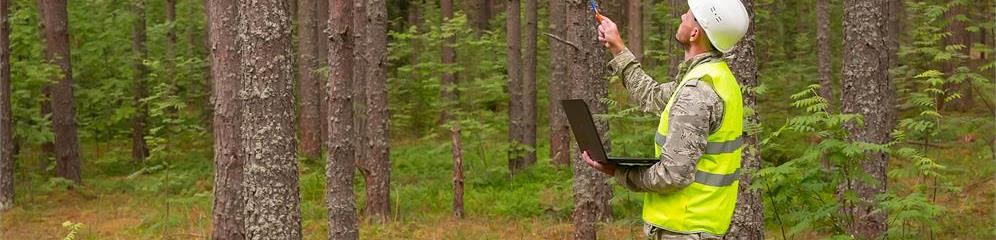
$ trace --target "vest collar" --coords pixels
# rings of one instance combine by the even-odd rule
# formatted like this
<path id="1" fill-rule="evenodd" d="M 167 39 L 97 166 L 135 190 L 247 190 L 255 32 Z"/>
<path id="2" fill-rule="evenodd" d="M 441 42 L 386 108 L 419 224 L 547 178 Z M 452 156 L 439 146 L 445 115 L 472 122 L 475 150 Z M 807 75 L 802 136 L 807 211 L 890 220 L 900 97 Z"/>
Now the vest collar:
<path id="1" fill-rule="evenodd" d="M 721 60 L 722 56 L 719 52 L 713 51 L 701 53 L 683 62 L 679 66 L 679 71 L 675 77 L 676 81 L 680 81 L 684 76 L 685 74 L 695 67 L 704 63 L 716 62 Z"/>

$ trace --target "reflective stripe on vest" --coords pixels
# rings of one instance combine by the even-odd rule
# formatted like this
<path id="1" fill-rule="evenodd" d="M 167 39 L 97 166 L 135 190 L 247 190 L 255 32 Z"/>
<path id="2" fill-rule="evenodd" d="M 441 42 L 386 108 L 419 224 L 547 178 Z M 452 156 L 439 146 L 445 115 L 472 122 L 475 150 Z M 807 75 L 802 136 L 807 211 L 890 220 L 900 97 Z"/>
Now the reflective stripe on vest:
<path id="1" fill-rule="evenodd" d="M 679 94 L 689 81 L 696 80 L 709 85 L 723 101 L 724 110 L 722 122 L 719 128 L 710 133 L 702 156 L 698 159 L 693 184 L 674 192 L 664 193 L 647 193 L 644 200 L 643 219 L 647 223 L 669 231 L 681 233 L 707 233 L 715 235 L 724 235 L 728 230 L 736 202 L 740 172 L 740 162 L 744 144 L 743 135 L 743 102 L 739 86 L 725 62 L 719 61 L 700 64 L 689 71 L 677 85 L 664 110 L 655 137 L 655 152 L 659 158 L 668 139 L 668 116 Z"/>

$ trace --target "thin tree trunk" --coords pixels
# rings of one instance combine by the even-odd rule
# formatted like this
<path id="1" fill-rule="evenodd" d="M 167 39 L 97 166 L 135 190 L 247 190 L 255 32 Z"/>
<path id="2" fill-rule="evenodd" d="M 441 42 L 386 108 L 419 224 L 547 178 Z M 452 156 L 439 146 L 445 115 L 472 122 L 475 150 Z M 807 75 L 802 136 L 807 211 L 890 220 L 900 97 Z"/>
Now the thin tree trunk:
<path id="1" fill-rule="evenodd" d="M 525 86 L 523 78 L 523 69 L 521 48 L 520 0 L 507 0 L 506 10 L 507 72 L 509 80 L 507 85 L 509 94 L 509 127 L 508 131 L 510 143 L 510 148 L 508 152 L 508 166 L 510 173 L 514 174 L 524 169 L 533 163 L 535 154 L 531 159 L 529 152 L 525 149 L 533 147 L 528 141 L 528 122 L 526 110 L 527 103 L 526 102 Z"/>
<path id="2" fill-rule="evenodd" d="M 147 118 L 148 114 L 147 105 L 141 101 L 147 96 L 146 83 L 146 78 L 148 74 L 148 69 L 143 62 L 148 56 L 148 51 L 146 47 L 146 31 L 145 4 L 144 0 L 138 0 L 131 5 L 134 17 L 132 29 L 132 47 L 135 55 L 134 63 L 133 88 L 135 113 L 131 120 L 132 126 L 132 155 L 133 161 L 137 166 L 143 163 L 149 153 L 147 145 L 145 141 Z"/>
<path id="3" fill-rule="evenodd" d="M 245 232 L 243 214 L 245 210 L 245 203 L 243 199 L 243 167 L 245 163 L 245 155 L 241 142 L 241 104 L 237 93 L 242 89 L 239 52 L 237 43 L 238 9 L 234 1 L 216 0 L 208 0 L 205 9 L 209 19 L 208 24 L 211 55 L 212 103 L 213 107 L 214 163 L 214 203 L 212 218 L 213 230 L 212 239 L 230 239 L 237 240 L 245 238 Z"/>
<path id="4" fill-rule="evenodd" d="M 388 101 L 387 97 L 388 91 L 386 84 L 387 80 L 387 8 L 385 0 L 367 0 L 367 29 L 366 36 L 368 45 L 365 46 L 368 73 L 367 78 L 367 127 L 368 157 L 370 174 L 366 186 L 367 193 L 365 214 L 373 220 L 383 223 L 389 222 L 391 213 L 390 202 L 390 171 L 389 146 Z"/>
<path id="5" fill-rule="evenodd" d="M 177 94 L 179 85 L 178 85 L 176 77 L 176 62 L 175 64 L 177 39 L 176 30 L 176 0 L 165 0 L 166 20 L 167 29 L 166 36 L 166 58 L 165 62 L 166 74 L 167 79 L 170 81 L 172 94 Z M 179 110 L 171 107 L 169 110 L 171 114 L 176 114 Z"/>
<path id="6" fill-rule="evenodd" d="M 886 24 L 887 19 L 883 12 L 888 0 L 863 1 L 845 0 L 844 35 L 844 66 L 842 84 L 842 113 L 863 115 L 863 125 L 849 123 L 844 126 L 849 130 L 851 141 L 885 144 L 891 140 L 889 135 L 895 125 L 894 100 L 895 96 L 887 74 L 889 53 Z M 847 226 L 848 233 L 863 239 L 874 239 L 883 236 L 887 230 L 885 209 L 876 209 L 876 196 L 886 191 L 886 171 L 887 155 L 880 152 L 868 152 L 860 162 L 861 168 L 872 182 L 867 182 L 863 176 L 854 176 L 839 185 L 841 192 L 853 191 L 857 197 L 854 203 L 840 196 L 843 212 L 852 218 Z"/>
<path id="7" fill-rule="evenodd" d="M 833 102 L 832 55 L 831 51 L 830 34 L 830 0 L 817 0 L 816 4 L 817 20 L 817 40 L 818 80 L 821 87 L 819 91 L 819 96 L 825 99 L 829 102 L 832 110 Z"/>
<path id="8" fill-rule="evenodd" d="M 450 109 L 457 109 L 458 106 L 456 85 L 457 77 L 455 72 L 443 72 L 441 79 L 441 84 L 442 88 L 441 95 L 445 104 L 442 113 L 441 122 L 445 123 L 451 120 L 451 116 Z M 447 65 L 455 64 L 455 59 L 456 57 L 454 48 L 455 42 L 455 37 L 449 37 L 444 40 L 443 45 L 441 50 L 442 54 L 442 64 Z M 444 24 L 453 18 L 453 4 L 452 0 L 441 0 L 440 3 L 441 13 Z"/>
<path id="9" fill-rule="evenodd" d="M 0 0 L 0 212 L 14 207 L 14 151 L 11 102 L 10 55 L 10 25 L 8 21 L 10 0 Z"/>
<path id="10" fill-rule="evenodd" d="M 679 42 L 673 40 L 668 42 L 669 48 L 667 52 L 671 54 L 668 58 L 668 74 L 671 76 L 677 76 L 678 66 L 683 62 L 683 56 L 681 53 L 683 48 Z M 664 37 L 674 38 L 674 34 L 681 17 L 688 9 L 686 0 L 670 0 L 669 8 L 670 7 L 671 18 L 676 21 L 674 25 L 670 26 L 662 26 L 667 29 L 668 35 Z"/>
<path id="11" fill-rule="evenodd" d="M 367 27 L 366 20 L 367 16 L 366 7 L 366 1 L 354 1 L 353 10 L 353 30 L 354 46 L 359 46 L 353 49 L 354 58 L 353 69 L 353 97 L 355 109 L 354 114 L 355 138 L 354 145 L 356 157 L 356 165 L 359 171 L 366 181 L 369 181 L 370 173 L 367 158 L 367 119 L 366 110 L 367 102 L 366 98 L 367 94 L 366 88 L 367 77 L 366 73 L 368 64 L 365 55 L 365 49 L 361 46 L 368 46 L 366 37 Z"/>
<path id="12" fill-rule="evenodd" d="M 453 168 L 454 174 L 452 180 L 454 189 L 453 208 L 454 216 L 458 218 L 464 218 L 464 200 L 463 202 L 464 188 L 463 159 L 461 137 L 461 130 L 459 126 L 455 126 L 451 130 L 452 151 L 453 161 Z"/>
<path id="13" fill-rule="evenodd" d="M 550 154 L 551 162 L 555 165 L 565 166 L 570 164 L 570 141 L 569 126 L 559 101 L 567 98 L 570 93 L 567 75 L 567 68 L 566 63 L 570 58 L 571 49 L 567 45 L 554 41 L 550 41 L 550 46 L 551 74 L 548 85 L 549 93 L 549 102 L 548 111 L 550 122 Z M 549 1 L 549 14 L 550 32 L 556 36 L 561 37 L 565 36 L 567 27 L 566 22 L 566 1 Z"/>
<path id="14" fill-rule="evenodd" d="M 320 102 L 321 89 L 318 82 L 319 75 L 315 72 L 318 66 L 316 55 L 318 41 L 315 19 L 319 0 L 298 0 L 297 26 L 298 40 L 298 64 L 299 80 L 298 89 L 299 103 L 298 118 L 300 138 L 300 151 L 307 159 L 317 159 L 321 152 L 321 143 Z"/>
<path id="15" fill-rule="evenodd" d="M 246 164 L 243 171 L 245 191 L 245 226 L 247 239 L 301 239 L 301 220 L 296 151 L 293 81 L 293 59 L 290 15 L 283 1 L 274 0 L 239 1 L 239 23 L 238 32 L 241 58 L 242 90 L 239 97 L 242 102 L 241 140 L 246 156 Z"/>
<path id="16" fill-rule="evenodd" d="M 38 172 L 45 172 L 49 165 L 49 159 L 52 158 L 56 155 L 55 150 L 54 143 L 51 139 L 41 144 L 41 150 L 42 152 L 38 164 Z M 51 83 L 43 86 L 41 90 L 43 97 L 40 102 L 40 111 L 42 116 L 51 117 L 52 112 L 51 103 Z M 45 35 L 45 22 L 43 18 L 39 23 L 39 31 L 42 39 L 48 39 Z M 44 0 L 37 0 L 39 16 L 43 17 L 46 16 L 43 6 L 44 4 Z"/>
<path id="17" fill-rule="evenodd" d="M 464 180 L 462 166 L 463 159 L 461 141 L 461 135 L 459 126 L 450 126 L 451 147 L 453 162 L 453 189 L 454 193 L 453 204 L 453 213 L 455 217 L 461 218 L 464 216 L 463 201 L 463 195 L 464 191 L 463 184 Z M 452 72 L 444 72 L 442 78 L 443 93 L 442 91 L 443 100 L 446 104 L 446 109 L 457 109 L 458 107 L 456 88 L 456 74 Z M 455 64 L 455 52 L 453 48 L 455 40 L 452 36 L 444 40 L 442 48 L 442 64 Z M 440 0 L 441 13 L 444 24 L 453 17 L 453 4 L 452 0 Z M 449 114 L 449 110 L 443 110 L 444 120 L 449 122 L 449 124 L 454 124 L 457 119 Z"/>
<path id="18" fill-rule="evenodd" d="M 537 35 L 538 21 L 537 16 L 538 8 L 538 4 L 537 0 L 526 0 L 526 26 L 525 44 L 523 60 L 521 90 L 523 98 L 520 106 L 523 116 L 523 120 L 521 124 L 523 132 L 519 140 L 529 148 L 525 151 L 524 162 L 526 167 L 534 165 L 536 161 L 536 137 L 537 122 L 536 97 L 537 93 L 536 84 L 537 74 L 536 70 L 537 66 Z"/>
<path id="19" fill-rule="evenodd" d="M 354 28 L 352 24 L 352 2 L 343 0 L 329 0 L 331 7 L 330 12 L 330 29 L 327 39 L 331 39 L 328 51 L 330 72 L 326 96 L 330 115 L 327 121 L 328 130 L 332 135 L 327 142 L 329 151 L 326 168 L 326 202 L 328 210 L 329 232 L 329 239 L 358 239 L 358 225 L 355 196 L 353 190 L 353 183 L 355 167 L 355 146 L 352 142 L 354 135 L 352 127 L 354 118 L 353 114 L 352 91 L 354 81 L 352 77 L 354 59 L 353 54 L 354 40 L 351 36 Z"/>
<path id="20" fill-rule="evenodd" d="M 743 172 L 740 176 L 738 197 L 730 229 L 726 235 L 726 239 L 764 239 L 764 230 L 763 203 L 760 191 L 749 189 L 752 182 L 751 175 L 759 170 L 762 162 L 757 133 L 749 133 L 744 138 L 746 145 L 742 156 L 741 167 Z M 757 22 L 752 22 L 749 31 L 730 55 L 735 57 L 729 61 L 731 69 L 743 89 L 752 89 L 759 86 L 757 58 L 755 52 L 755 28 Z M 754 91 L 743 91 L 744 105 L 750 109 L 759 109 Z M 747 126 L 760 125 L 760 116 L 756 110 L 752 115 L 746 117 Z M 742 0 L 750 15 L 754 16 L 754 0 Z"/>
<path id="21" fill-rule="evenodd" d="M 50 101 L 52 112 L 51 120 L 54 137 L 54 147 L 56 154 L 56 175 L 79 184 L 81 183 L 81 164 L 79 154 L 79 148 L 77 136 L 77 125 L 75 119 L 75 100 L 73 95 L 68 26 L 67 0 L 39 0 L 41 12 L 45 27 L 46 49 L 46 60 L 59 66 L 62 74 L 53 76 L 53 84 L 49 85 L 51 93 Z"/>
<path id="22" fill-rule="evenodd" d="M 475 21 L 476 32 L 479 38 L 483 32 L 487 31 L 489 28 L 490 21 L 493 15 L 492 0 L 474 0 L 477 4 L 477 9 Z"/>
<path id="23" fill-rule="evenodd" d="M 329 46 L 331 45 L 329 28 L 330 16 L 329 0 L 318 0 L 316 19 L 316 32 L 317 54 L 315 55 L 318 59 L 317 64 L 317 69 L 327 69 L 329 61 Z M 328 98 L 328 75 L 316 74 L 320 89 L 318 98 L 319 106 L 319 115 L 320 133 L 319 140 L 322 147 L 327 146 L 327 141 L 329 141 L 328 121 L 329 117 L 327 102 Z M 353 56 L 351 52 L 349 56 Z M 326 73 L 329 75 L 332 73 Z"/>
<path id="24" fill-rule="evenodd" d="M 568 79 L 575 80 L 571 85 L 573 98 L 584 99 L 588 104 L 593 114 L 602 114 L 607 112 L 607 106 L 599 100 L 607 96 L 607 84 L 604 78 L 607 73 L 604 68 L 606 53 L 596 39 L 596 22 L 591 17 L 593 13 L 588 10 L 587 1 L 579 0 L 569 0 L 567 4 L 567 40 L 579 45 L 579 49 L 573 49 L 572 57 L 568 62 Z M 596 223 L 600 220 L 611 218 L 611 209 L 609 203 L 612 195 L 611 188 L 606 181 L 609 177 L 587 166 L 581 159 L 579 154 L 575 154 L 573 166 L 574 170 L 573 186 L 574 206 L 573 216 L 574 230 L 574 239 L 595 239 L 597 231 Z M 608 139 L 608 123 L 603 119 L 599 119 L 595 122 L 597 131 L 602 135 L 603 144 L 608 152 L 611 145 Z"/>
<path id="25" fill-rule="evenodd" d="M 640 0 L 627 0 L 626 14 L 627 16 L 627 37 L 628 47 L 634 54 L 638 60 L 643 59 L 643 33 L 643 15 L 642 4 Z"/>

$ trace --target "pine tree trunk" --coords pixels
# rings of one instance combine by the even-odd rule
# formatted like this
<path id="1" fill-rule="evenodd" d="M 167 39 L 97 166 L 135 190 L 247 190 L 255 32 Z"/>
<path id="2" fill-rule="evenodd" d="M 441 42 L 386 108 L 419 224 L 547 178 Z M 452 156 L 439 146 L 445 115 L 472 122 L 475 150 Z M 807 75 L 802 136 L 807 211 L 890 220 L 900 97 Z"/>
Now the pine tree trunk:
<path id="1" fill-rule="evenodd" d="M 519 89 L 522 95 L 521 101 L 519 107 L 522 114 L 521 130 L 522 130 L 519 141 L 529 148 L 525 150 L 523 158 L 524 164 L 523 168 L 534 165 L 536 161 L 536 135 L 537 123 L 536 104 L 537 48 L 537 17 L 538 5 L 537 0 L 526 0 L 526 15 L 525 44 L 522 61 L 523 60 L 521 85 Z"/>
<path id="2" fill-rule="evenodd" d="M 386 87 L 387 77 L 387 8 L 385 0 L 367 0 L 367 29 L 366 36 L 368 44 L 365 48 L 367 63 L 367 131 L 369 176 L 366 183 L 366 195 L 365 213 L 369 218 L 382 223 L 390 222 L 390 179 L 389 138 L 387 86 Z"/>
<path id="3" fill-rule="evenodd" d="M 461 129 L 457 126 L 451 129 L 452 152 L 453 160 L 453 169 L 454 173 L 452 181 L 454 189 L 453 208 L 454 216 L 458 218 L 464 218 L 464 203 L 463 199 L 464 193 L 463 159 L 461 137 Z"/>
<path id="4" fill-rule="evenodd" d="M 762 160 L 758 143 L 758 137 L 756 133 L 751 133 L 744 137 L 746 146 L 742 156 L 741 171 L 738 196 L 730 229 L 726 235 L 726 239 L 764 239 L 764 229 L 763 204 L 760 191 L 750 190 L 752 179 L 751 175 L 760 169 Z M 754 91 L 749 90 L 759 86 L 757 58 L 755 52 L 755 29 L 757 21 L 753 21 L 749 30 L 745 37 L 739 42 L 737 47 L 729 55 L 736 56 L 729 61 L 730 68 L 743 89 L 747 89 L 743 95 L 745 107 L 755 110 L 754 114 L 746 117 L 747 127 L 760 124 L 759 114 L 757 113 L 759 109 Z M 750 15 L 754 17 L 754 0 L 742 0 Z"/>
<path id="5" fill-rule="evenodd" d="M 888 0 L 863 1 L 845 0 L 844 35 L 844 66 L 842 84 L 842 112 L 848 114 L 861 114 L 864 124 L 847 123 L 845 127 L 850 133 L 851 141 L 884 144 L 890 141 L 890 133 L 895 126 L 894 100 L 895 96 L 887 74 L 889 49 L 888 45 L 887 19 L 883 12 Z M 868 152 L 860 162 L 860 167 L 872 182 L 866 182 L 861 175 L 851 176 L 839 186 L 841 192 L 853 191 L 857 197 L 856 202 L 850 202 L 841 196 L 842 211 L 851 218 L 847 228 L 849 233 L 861 239 L 874 239 L 883 236 L 887 230 L 885 210 L 876 208 L 876 196 L 886 191 L 886 173 L 887 155 L 880 152 Z"/>
<path id="6" fill-rule="evenodd" d="M 14 150 L 12 122 L 11 97 L 10 54 L 10 25 L 8 21 L 10 0 L 0 0 L 0 212 L 14 207 Z"/>
<path id="7" fill-rule="evenodd" d="M 329 33 L 325 39 L 331 39 L 328 51 L 330 72 L 326 96 L 330 115 L 326 123 L 332 136 L 327 141 L 329 151 L 326 168 L 326 198 L 329 226 L 329 239 L 341 240 L 358 239 L 358 225 L 355 196 L 353 190 L 353 183 L 355 168 L 355 146 L 352 142 L 355 136 L 353 132 L 354 108 L 352 100 L 353 82 L 352 76 L 353 70 L 353 49 L 354 45 L 352 35 L 354 28 L 352 24 L 352 2 L 344 0 L 329 0 L 331 8 L 329 16 L 331 16 Z"/>
<path id="8" fill-rule="evenodd" d="M 52 111 L 51 119 L 54 136 L 54 149 L 56 153 L 56 176 L 76 182 L 77 184 L 81 183 L 81 166 L 77 133 L 77 125 L 75 119 L 75 100 L 73 95 L 68 26 L 67 0 L 40 0 L 40 7 L 45 28 L 46 48 L 46 60 L 60 67 L 62 74 L 53 76 L 53 84 L 48 85 L 51 92 L 50 104 Z"/>
<path id="9" fill-rule="evenodd" d="M 489 28 L 490 21 L 493 15 L 493 10 L 492 5 L 494 0 L 475 0 L 477 10 L 475 14 L 474 23 L 478 37 L 480 37 L 483 32 L 487 31 Z"/>
<path id="10" fill-rule="evenodd" d="M 818 69 L 818 82 L 821 87 L 819 91 L 819 96 L 825 99 L 829 102 L 832 110 L 834 98 L 833 99 L 832 58 L 830 36 L 830 0 L 817 0 L 816 4 L 817 18 L 817 47 Z"/>
<path id="11" fill-rule="evenodd" d="M 551 75 L 548 83 L 549 95 L 549 102 L 548 111 L 550 122 L 550 154 L 551 162 L 555 165 L 565 166 L 570 164 L 570 139 L 569 126 L 567 122 L 565 113 L 560 104 L 560 100 L 567 99 L 570 92 L 568 82 L 566 61 L 572 58 L 568 55 L 572 50 L 568 45 L 551 39 L 550 44 Z M 563 38 L 565 35 L 567 27 L 566 22 L 566 1 L 549 1 L 549 21 L 550 25 L 549 30 L 553 35 Z"/>
<path id="12" fill-rule="evenodd" d="M 664 26 L 669 34 L 664 37 L 674 38 L 675 32 L 680 21 L 681 15 L 688 11 L 687 0 L 669 0 L 670 2 L 669 6 L 670 8 L 671 19 L 675 19 L 675 24 L 670 26 Z M 671 76 L 677 76 L 678 67 L 683 61 L 682 49 L 683 49 L 679 42 L 673 40 L 668 42 L 669 48 L 667 52 L 671 54 L 668 58 L 668 74 Z"/>
<path id="13" fill-rule="evenodd" d="M 579 45 L 579 49 L 573 49 L 568 62 L 568 69 L 567 78 L 575 81 L 571 84 L 572 98 L 584 99 L 588 104 L 593 115 L 607 113 L 607 106 L 599 100 L 608 95 L 607 88 L 605 65 L 607 54 L 597 40 L 597 28 L 592 12 L 588 11 L 587 1 L 579 0 L 569 0 L 567 4 L 567 27 L 566 40 Z M 596 223 L 600 220 L 611 218 L 611 209 L 609 203 L 612 195 L 611 188 L 606 181 L 609 177 L 591 168 L 581 160 L 579 153 L 573 156 L 574 177 L 573 182 L 574 210 L 573 214 L 574 232 L 574 239 L 595 239 L 597 231 Z M 609 152 L 608 123 L 603 119 L 597 119 L 595 124 L 597 131 L 601 134 L 604 146 Z"/>
<path id="14" fill-rule="evenodd" d="M 441 122 L 444 123 L 450 121 L 451 116 L 450 109 L 454 109 L 458 107 L 457 101 L 456 80 L 456 73 L 450 72 L 444 72 L 441 77 L 441 85 L 442 89 L 441 94 L 444 105 L 441 115 Z M 447 65 L 455 64 L 455 51 L 453 47 L 455 44 L 455 40 L 452 36 L 444 40 L 441 50 L 442 64 Z M 440 5 L 441 13 L 444 24 L 453 18 L 453 4 L 452 0 L 441 0 Z"/>
<path id="15" fill-rule="evenodd" d="M 299 100 L 298 119 L 300 138 L 300 151 L 307 159 L 317 159 L 321 152 L 321 125 L 319 117 L 320 113 L 320 93 L 321 89 L 318 82 L 320 75 L 316 73 L 318 66 L 316 54 L 319 37 L 316 30 L 316 22 L 317 2 L 322 0 L 298 0 L 297 26 L 298 68 L 299 77 L 298 92 Z"/>
<path id="16" fill-rule="evenodd" d="M 330 16 L 330 10 L 329 0 L 317 0 L 318 3 L 316 17 L 316 36 L 317 66 L 318 69 L 327 69 L 329 61 L 329 46 L 331 45 L 329 28 Z M 328 122 L 329 116 L 327 103 L 328 99 L 328 76 L 321 73 L 316 74 L 318 85 L 320 89 L 318 97 L 320 134 L 318 138 L 321 143 L 320 147 L 327 146 L 329 139 Z M 353 56 L 351 52 L 349 56 Z M 332 73 L 326 73 L 329 75 Z"/>
<path id="17" fill-rule="evenodd" d="M 170 81 L 172 94 L 177 94 L 179 85 L 178 85 L 176 77 L 176 62 L 175 64 L 177 39 L 176 30 L 176 0 L 166 0 L 165 3 L 167 31 L 166 34 L 166 60 L 165 58 L 166 78 Z M 169 108 L 170 114 L 176 114 L 179 109 Z"/>
<path id="18" fill-rule="evenodd" d="M 509 120 L 508 131 L 510 144 L 508 152 L 508 166 L 510 173 L 514 174 L 525 167 L 524 153 L 518 151 L 522 146 L 523 124 L 524 121 L 521 110 L 523 97 L 521 88 L 522 78 L 520 22 L 520 0 L 507 0 L 506 5 L 506 20 L 507 68 L 506 66 L 508 80 L 507 87 L 509 94 Z"/>
<path id="19" fill-rule="evenodd" d="M 49 165 L 49 159 L 54 157 L 56 155 L 55 150 L 54 143 L 51 139 L 40 144 L 42 153 L 38 162 L 38 172 L 46 172 Z M 52 112 L 51 103 L 51 84 L 47 84 L 42 87 L 41 91 L 43 98 L 40 102 L 40 112 L 42 116 L 51 116 Z M 42 40 L 47 39 L 45 31 L 45 20 L 41 19 L 39 23 L 39 30 Z M 44 0 L 37 0 L 39 15 L 42 18 L 46 16 L 43 6 L 44 4 Z"/>
<path id="20" fill-rule="evenodd" d="M 208 0 L 205 7 L 208 18 L 209 38 L 211 55 L 212 103 L 214 109 L 212 122 L 214 139 L 214 203 L 212 221 L 213 226 L 212 239 L 245 239 L 245 232 L 243 214 L 245 207 L 243 196 L 243 168 L 246 156 L 241 145 L 241 104 L 237 94 L 242 88 L 241 82 L 240 57 L 237 43 L 238 9 L 234 1 L 218 0 Z"/>
<path id="21" fill-rule="evenodd" d="M 627 0 L 626 4 L 627 4 L 626 8 L 627 22 L 628 23 L 626 32 L 627 36 L 628 47 L 634 54 L 638 60 L 643 59 L 643 48 L 642 39 L 643 35 L 642 4 L 640 0 Z"/>
<path id="22" fill-rule="evenodd" d="M 530 139 L 529 123 L 534 121 L 529 121 L 528 108 L 528 98 L 526 82 L 523 78 L 524 74 L 523 66 L 520 18 L 520 0 L 508 0 L 506 7 L 507 16 L 505 21 L 506 37 L 508 60 L 507 68 L 509 101 L 508 106 L 508 136 L 510 145 L 508 152 L 508 171 L 514 174 L 533 164 L 536 160 L 535 152 L 526 149 L 535 147 L 535 125 L 532 137 Z"/>
<path id="23" fill-rule="evenodd" d="M 131 120 L 132 128 L 132 157 L 133 161 L 137 166 L 143 163 L 149 153 L 147 145 L 144 138 L 146 134 L 145 128 L 147 123 L 148 110 L 147 105 L 140 101 L 147 96 L 146 83 L 146 78 L 148 74 L 148 69 L 143 62 L 148 56 L 148 51 L 146 47 L 146 33 L 145 2 L 140 0 L 133 3 L 131 7 L 134 17 L 132 29 L 132 46 L 135 56 L 134 62 L 133 103 L 136 110 Z"/>
<path id="24" fill-rule="evenodd" d="M 369 27 L 366 23 L 367 14 L 366 9 L 366 1 L 353 1 L 353 30 L 354 47 L 353 80 L 354 119 L 355 135 L 354 147 L 356 156 L 356 165 L 361 175 L 369 182 L 370 172 L 367 157 L 367 116 L 366 111 L 367 107 L 367 93 L 366 89 L 367 75 L 366 73 L 368 64 L 365 55 L 365 48 L 362 46 L 368 46 L 366 36 L 367 28 Z"/>
<path id="25" fill-rule="evenodd" d="M 241 140 L 246 156 L 246 164 L 243 171 L 245 191 L 245 226 L 247 239 L 301 239 L 301 220 L 296 149 L 293 83 L 293 59 L 290 15 L 283 1 L 274 0 L 239 1 L 239 23 L 238 32 L 241 58 L 242 90 L 239 95 L 242 102 Z"/>

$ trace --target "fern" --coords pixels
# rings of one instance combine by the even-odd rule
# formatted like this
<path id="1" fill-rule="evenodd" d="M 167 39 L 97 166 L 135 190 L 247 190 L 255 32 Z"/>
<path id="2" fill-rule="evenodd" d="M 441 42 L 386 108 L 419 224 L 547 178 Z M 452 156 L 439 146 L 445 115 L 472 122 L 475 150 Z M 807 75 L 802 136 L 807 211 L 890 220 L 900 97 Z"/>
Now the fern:
<path id="1" fill-rule="evenodd" d="M 69 231 L 65 237 L 64 236 L 63 240 L 73 240 L 77 239 L 78 232 L 84 225 L 81 223 L 74 223 L 70 221 L 66 221 L 62 223 L 63 228 L 67 229 Z"/>

